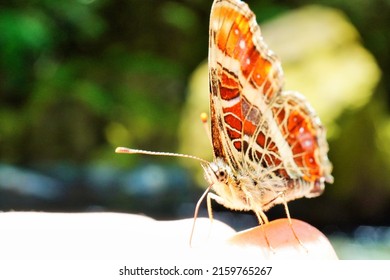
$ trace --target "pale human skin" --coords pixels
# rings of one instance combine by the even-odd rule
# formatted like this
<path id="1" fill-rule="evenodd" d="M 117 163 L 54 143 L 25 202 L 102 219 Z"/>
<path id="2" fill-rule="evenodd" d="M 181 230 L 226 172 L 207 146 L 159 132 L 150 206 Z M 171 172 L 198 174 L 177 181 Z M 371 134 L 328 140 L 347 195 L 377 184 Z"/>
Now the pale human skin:
<path id="1" fill-rule="evenodd" d="M 274 220 L 262 227 L 255 227 L 238 233 L 222 222 L 214 221 L 212 227 L 208 218 L 198 218 L 191 247 L 189 240 L 193 219 L 189 219 L 170 221 L 157 221 L 141 215 L 113 213 L 50 213 L 28 212 L 6 212 L 0 214 L 1 237 L 0 242 L 0 260 L 29 259 L 83 259 L 101 260 L 120 259 L 162 259 L 199 260 L 216 259 L 220 260 L 293 259 L 337 259 L 337 255 L 329 241 L 321 232 L 307 223 L 297 220 L 292 220 L 294 230 L 300 241 L 294 236 L 287 219 Z M 266 233 L 269 245 L 264 237 Z"/>

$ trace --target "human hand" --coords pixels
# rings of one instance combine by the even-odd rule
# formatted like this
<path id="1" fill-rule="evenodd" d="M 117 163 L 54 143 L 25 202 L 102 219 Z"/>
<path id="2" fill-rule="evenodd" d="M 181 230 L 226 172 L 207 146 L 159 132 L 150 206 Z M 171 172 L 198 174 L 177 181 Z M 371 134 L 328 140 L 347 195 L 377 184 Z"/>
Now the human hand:
<path id="1" fill-rule="evenodd" d="M 189 248 L 189 240 L 187 235 L 183 234 L 174 238 L 169 246 L 178 250 L 175 252 L 181 252 L 182 248 L 187 248 L 187 252 L 186 256 L 190 258 L 225 259 L 248 259 L 252 260 L 261 259 L 267 259 L 271 260 L 284 259 L 318 259 L 339 259 L 327 237 L 317 229 L 305 222 L 293 219 L 292 222 L 293 228 L 299 240 L 297 240 L 289 223 L 288 219 L 280 219 L 269 222 L 267 225 L 258 226 L 241 232 L 235 232 L 232 228 L 219 221 L 215 221 L 211 226 L 208 218 L 202 218 L 197 220 L 195 227 L 193 246 Z M 167 231 L 160 232 L 185 232 L 191 229 L 193 220 L 190 219 L 176 221 L 158 222 L 162 229 L 166 227 Z"/>
<path id="2" fill-rule="evenodd" d="M 196 223 L 193 246 L 188 245 L 193 219 L 188 219 L 172 221 L 157 221 L 147 217 L 139 215 L 114 213 L 49 213 L 27 212 L 0 213 L 0 225 L 2 238 L 0 240 L 0 259 L 70 259 L 74 260 L 81 259 L 103 260 L 112 259 L 203 259 L 233 260 L 239 259 L 338 259 L 328 239 L 318 230 L 306 223 L 298 220 L 293 220 L 293 227 L 303 246 L 298 241 L 293 234 L 287 219 L 273 220 L 263 228 L 257 227 L 238 233 L 225 224 L 216 220 L 210 229 L 210 221 L 206 218 L 199 218 Z M 266 243 L 264 232 L 272 248 Z"/>

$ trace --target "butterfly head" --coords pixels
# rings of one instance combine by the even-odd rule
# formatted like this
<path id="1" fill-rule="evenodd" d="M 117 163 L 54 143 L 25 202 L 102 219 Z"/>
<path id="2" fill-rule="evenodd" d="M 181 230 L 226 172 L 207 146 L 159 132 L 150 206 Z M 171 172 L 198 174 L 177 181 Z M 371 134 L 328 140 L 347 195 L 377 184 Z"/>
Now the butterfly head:
<path id="1" fill-rule="evenodd" d="M 252 208 L 248 202 L 246 195 L 243 192 L 240 185 L 240 182 L 237 176 L 227 163 L 221 158 L 216 158 L 213 162 L 207 163 L 202 163 L 202 166 L 205 172 L 205 177 L 208 182 L 210 186 L 218 196 L 218 202 L 228 208 L 238 210 L 251 210 Z"/>
<path id="2" fill-rule="evenodd" d="M 217 183 L 224 184 L 228 184 L 230 180 L 231 181 L 234 180 L 234 176 L 231 169 L 222 159 L 219 158 L 214 161 L 206 164 L 202 162 L 202 166 L 205 172 L 205 176 L 207 181 L 211 184 L 215 184 Z"/>

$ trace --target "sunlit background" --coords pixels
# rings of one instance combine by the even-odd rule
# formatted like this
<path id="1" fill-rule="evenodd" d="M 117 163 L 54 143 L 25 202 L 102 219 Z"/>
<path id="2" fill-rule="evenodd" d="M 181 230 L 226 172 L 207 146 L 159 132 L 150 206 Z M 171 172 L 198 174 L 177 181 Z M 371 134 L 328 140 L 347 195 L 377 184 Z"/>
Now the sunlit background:
<path id="1" fill-rule="evenodd" d="M 199 118 L 200 113 L 208 110 L 207 60 L 208 44 L 208 26 L 211 0 L 129 0 L 115 1 L 103 0 L 15 1 L 0 4 L 0 211 L 20 210 L 73 212 L 108 211 L 145 214 L 158 219 L 177 219 L 193 216 L 194 206 L 206 186 L 199 163 L 190 159 L 114 154 L 115 147 L 124 146 L 155 151 L 181 152 L 212 160 L 212 149 Z M 385 0 L 346 1 L 342 0 L 299 0 L 287 1 L 255 0 L 247 1 L 256 14 L 266 41 L 282 60 L 285 74 L 285 89 L 301 91 L 316 109 L 327 128 L 330 147 L 330 158 L 334 165 L 335 184 L 327 185 L 324 195 L 314 199 L 302 199 L 289 203 L 291 215 L 312 224 L 328 235 L 341 259 L 390 259 L 390 251 L 390 2 Z M 236 213 L 214 204 L 215 216 L 239 230 L 258 225 L 253 213 Z M 270 219 L 285 217 L 283 207 L 276 206 L 267 213 Z M 204 207 L 201 216 L 207 215 Z"/>

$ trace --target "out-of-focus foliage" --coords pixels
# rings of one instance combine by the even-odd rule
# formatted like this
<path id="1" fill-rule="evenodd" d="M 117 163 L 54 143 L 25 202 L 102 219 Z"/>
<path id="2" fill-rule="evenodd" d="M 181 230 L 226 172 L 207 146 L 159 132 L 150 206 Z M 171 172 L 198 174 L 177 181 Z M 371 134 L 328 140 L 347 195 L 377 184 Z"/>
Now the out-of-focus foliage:
<path id="1" fill-rule="evenodd" d="M 198 101 L 187 93 L 207 80 L 206 68 L 195 70 L 207 57 L 209 14 L 212 0 L 58 0 L 31 0 L 23 1 L 11 0 L 0 4 L 0 160 L 5 166 L 0 166 L 1 188 L 21 193 L 26 191 L 13 186 L 23 184 L 23 179 L 37 182 L 42 178 L 45 188 L 56 188 L 56 209 L 86 209 L 92 200 L 97 206 L 109 206 L 115 210 L 127 209 L 124 205 L 139 205 L 139 209 L 153 205 L 155 211 L 165 193 L 165 203 L 173 208 L 179 197 L 166 197 L 169 192 L 161 192 L 167 179 L 160 180 L 158 196 L 140 201 L 133 197 L 123 197 L 122 193 L 133 194 L 143 188 L 151 190 L 156 182 L 145 188 L 142 182 L 149 182 L 141 171 L 122 180 L 118 167 L 130 168 L 141 162 L 153 159 L 136 156 L 114 155 L 115 146 L 127 146 L 159 151 L 178 151 L 180 142 L 179 130 L 196 143 L 203 141 L 206 146 L 194 155 L 211 156 L 212 152 L 205 131 L 193 132 L 192 126 L 200 125 L 199 114 L 207 109 L 208 89 L 204 88 L 202 98 L 206 108 L 182 114 L 183 105 Z M 309 97 L 330 130 L 330 157 L 334 165 L 335 184 L 327 187 L 324 195 L 317 199 L 300 201 L 295 214 L 325 223 L 344 224 L 366 223 L 389 224 L 390 175 L 390 97 L 390 24 L 390 2 L 383 0 L 298 0 L 288 1 L 254 0 L 248 2 L 257 15 L 259 24 L 285 18 L 279 25 L 264 25 L 264 33 L 271 46 L 274 38 L 279 38 L 272 47 L 282 58 L 286 72 L 286 87 L 316 97 Z M 314 19 L 301 17 L 299 12 L 314 4 L 332 8 L 334 17 L 322 29 Z M 30 168 L 61 179 L 62 184 L 53 183 L 48 177 L 35 177 L 26 169 L 10 168 L 9 165 Z M 71 184 L 73 188 L 71 205 L 58 200 Z M 13 202 L 0 196 L 1 209 L 18 209 Z M 186 178 L 172 175 L 174 183 L 187 188 L 190 184 Z M 31 200 L 21 208 L 41 209 L 36 201 Z M 320 65 L 324 65 L 328 76 L 316 75 Z M 307 49 L 312 41 L 321 43 L 318 48 Z M 292 17 L 301 19 L 301 25 L 292 25 Z M 293 52 L 300 57 L 289 60 L 288 52 Z M 172 163 L 172 159 L 160 158 L 155 160 Z M 163 177 L 153 175 L 156 181 Z M 109 166 L 114 169 L 105 169 L 101 166 Z M 19 180 L 12 180 L 12 173 Z"/>
<path id="2" fill-rule="evenodd" d="M 334 133 L 335 121 L 344 110 L 364 106 L 371 97 L 378 83 L 380 76 L 380 71 L 376 62 L 369 50 L 365 49 L 360 40 L 358 32 L 340 10 L 319 6 L 306 6 L 288 13 L 268 23 L 263 29 L 263 34 L 269 45 L 281 59 L 285 75 L 285 88 L 289 90 L 298 90 L 305 95 L 315 109 L 330 132 Z"/>
<path id="3" fill-rule="evenodd" d="M 175 130 L 179 120 L 180 107 L 185 97 L 187 76 L 207 52 L 207 22 L 200 24 L 203 13 L 207 13 L 207 7 L 195 9 L 188 5 L 167 1 L 81 1 L 9 1 L 8 5 L 2 4 L 0 11 L 0 148 L 2 161 L 20 164 L 28 164 L 41 161 L 63 160 L 79 163 L 102 162 L 113 160 L 113 148 L 117 145 L 125 145 L 155 149 L 172 149 L 176 143 Z M 193 40 L 195 33 L 199 35 L 197 40 Z"/>

